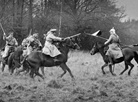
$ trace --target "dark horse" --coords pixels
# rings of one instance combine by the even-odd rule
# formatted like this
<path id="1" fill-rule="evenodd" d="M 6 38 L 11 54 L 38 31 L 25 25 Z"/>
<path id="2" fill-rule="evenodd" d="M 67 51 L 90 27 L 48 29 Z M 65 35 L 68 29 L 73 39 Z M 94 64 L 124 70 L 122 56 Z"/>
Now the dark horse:
<path id="1" fill-rule="evenodd" d="M 11 54 L 7 57 L 7 61 L 4 63 L 2 63 L 3 67 L 2 65 L 2 71 L 4 71 L 5 65 L 8 65 L 10 73 L 11 74 L 13 74 L 15 68 L 19 68 L 21 66 L 20 63 L 23 51 L 23 46 L 19 45 L 21 46 L 17 46 L 14 50 L 14 51 L 10 53 Z"/>
<path id="2" fill-rule="evenodd" d="M 133 57 L 138 64 L 138 56 L 137 52 L 130 47 L 128 46 L 124 47 L 122 47 L 122 49 L 123 57 L 122 57 L 118 59 L 113 60 L 113 63 L 114 65 L 123 61 L 124 61 L 125 65 L 125 69 L 119 74 L 122 75 L 129 67 L 130 65 L 130 70 L 128 71 L 128 75 L 132 74 L 131 73 L 131 69 L 132 70 L 134 66 L 131 62 L 132 58 L 133 60 Z M 109 61 L 108 57 L 105 53 L 107 52 L 105 50 L 104 52 L 104 47 L 105 47 L 103 43 L 97 42 L 96 42 L 91 50 L 91 55 L 93 55 L 98 52 L 101 54 L 105 63 L 101 68 L 103 73 L 104 74 L 105 74 L 104 69 L 104 67 L 108 66 Z M 109 65 L 110 71 L 112 75 L 115 75 L 112 70 L 112 65 Z"/>
<path id="3" fill-rule="evenodd" d="M 5 49 L 5 47 L 2 48 L 0 54 L 2 67 L 2 73 L 4 71 L 5 65 L 9 64 L 8 63 L 8 59 L 11 53 L 14 52 L 15 48 L 16 47 L 11 46 L 11 47 L 8 53 L 7 57 L 3 58 L 2 59 L 2 55 Z"/>
<path id="4" fill-rule="evenodd" d="M 30 54 L 24 62 L 23 64 L 26 63 L 28 63 L 30 70 L 30 77 L 33 78 L 34 76 L 34 74 L 40 76 L 43 80 L 44 78 L 39 72 L 39 68 L 42 67 L 47 67 L 60 66 L 64 72 L 63 73 L 60 77 L 61 77 L 68 71 L 71 77 L 74 78 L 74 77 L 71 71 L 66 64 L 68 57 L 69 48 L 71 48 L 75 49 L 80 47 L 75 43 L 72 42 L 71 39 L 67 38 L 69 39 L 67 39 L 64 41 L 58 43 L 58 47 L 62 54 L 56 57 L 60 60 L 60 63 L 54 63 L 54 62 L 53 58 L 48 55 L 46 55 L 39 51 L 35 51 Z"/>

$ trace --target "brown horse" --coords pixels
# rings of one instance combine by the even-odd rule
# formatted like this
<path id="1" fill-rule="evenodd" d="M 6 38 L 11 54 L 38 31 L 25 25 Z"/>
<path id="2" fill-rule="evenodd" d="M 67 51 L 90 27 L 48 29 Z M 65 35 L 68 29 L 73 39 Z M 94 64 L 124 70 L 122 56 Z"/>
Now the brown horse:
<path id="1" fill-rule="evenodd" d="M 79 49 L 79 48 L 78 44 L 71 42 L 73 41 L 69 38 L 64 41 L 58 43 L 58 47 L 62 54 L 56 57 L 60 60 L 60 63 L 54 63 L 54 59 L 53 61 L 54 58 L 50 57 L 49 55 L 45 55 L 45 54 L 39 51 L 35 51 L 30 54 L 24 62 L 23 64 L 25 63 L 26 65 L 27 63 L 30 70 L 30 77 L 33 78 L 34 78 L 34 74 L 40 76 L 43 80 L 44 78 L 39 72 L 39 68 L 42 67 L 47 67 L 60 66 L 64 72 L 62 73 L 60 77 L 61 77 L 68 71 L 71 77 L 74 78 L 74 77 L 71 71 L 67 65 L 66 64 L 66 63 L 68 59 L 68 53 L 70 48 L 77 49 L 75 48 Z"/>
<path id="2" fill-rule="evenodd" d="M 4 51 L 5 47 L 3 47 L 0 52 L 0 58 L 1 56 L 0 60 L 1 58 L 1 63 L 2 67 L 0 68 L 2 68 L 2 72 L 3 72 L 6 65 L 8 65 L 8 59 L 11 53 L 14 52 L 15 48 L 16 47 L 11 47 L 8 53 L 7 57 L 3 58 L 2 59 L 2 55 Z"/>
<path id="3" fill-rule="evenodd" d="M 9 54 L 4 62 L 3 59 L 2 60 L 1 62 L 2 63 L 2 73 L 4 71 L 5 65 L 8 65 L 9 69 L 11 75 L 14 71 L 15 68 L 17 67 L 18 68 L 20 67 L 21 56 L 23 52 L 23 46 L 20 45 L 20 46 L 17 46 L 16 48 L 15 47 L 13 51 L 9 53 Z M 1 57 L 1 58 L 3 58 Z M 1 53 L 2 54 L 2 53 Z"/>
<path id="4" fill-rule="evenodd" d="M 128 47 L 122 47 L 122 49 L 123 57 L 122 57 L 118 59 L 113 60 L 113 64 L 116 64 L 121 62 L 124 61 L 125 65 L 125 69 L 119 74 L 122 75 L 129 67 L 130 65 L 130 70 L 128 71 L 128 75 L 132 74 L 131 73 L 131 69 L 132 70 L 134 66 L 131 62 L 132 59 L 136 59 L 135 60 L 138 64 L 138 53 L 134 50 L 131 48 L 127 46 Z M 96 42 L 90 52 L 91 54 L 92 55 L 93 55 L 98 52 L 101 54 L 105 63 L 101 68 L 103 73 L 104 74 L 105 74 L 104 69 L 104 67 L 108 66 L 109 61 L 108 57 L 105 53 L 107 52 L 104 51 L 104 47 L 105 47 L 103 43 L 97 42 Z M 110 71 L 112 75 L 115 75 L 112 70 L 112 65 L 109 65 Z"/>
<path id="5" fill-rule="evenodd" d="M 16 47 L 14 52 L 12 52 L 8 58 L 8 62 L 7 63 L 9 68 L 10 74 L 14 74 L 13 73 L 16 67 L 17 68 L 21 67 L 20 61 L 21 62 L 23 58 L 22 54 L 23 54 L 24 47 L 21 45 L 20 46 Z"/>

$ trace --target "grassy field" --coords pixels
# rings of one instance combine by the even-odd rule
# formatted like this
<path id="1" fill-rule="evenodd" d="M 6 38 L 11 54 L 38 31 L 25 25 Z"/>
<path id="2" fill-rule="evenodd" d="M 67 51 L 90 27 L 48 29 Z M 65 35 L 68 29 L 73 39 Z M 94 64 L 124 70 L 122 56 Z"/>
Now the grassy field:
<path id="1" fill-rule="evenodd" d="M 1 71 L 0 78 L 0 102 L 138 102 L 138 75 L 137 64 L 133 61 L 135 65 L 130 76 L 127 75 L 127 71 L 121 76 L 118 74 L 124 69 L 124 65 L 125 64 L 121 63 L 115 66 L 115 72 L 118 76 L 112 76 L 110 72 L 108 67 L 105 68 L 106 75 L 103 75 L 100 67 L 104 64 L 101 56 L 98 54 L 92 56 L 87 52 L 80 52 L 77 51 L 69 53 L 69 59 L 67 64 L 75 77 L 75 81 L 72 81 L 71 78 L 68 73 L 64 75 L 62 79 L 57 79 L 58 76 L 63 72 L 61 68 L 59 67 L 53 67 L 45 68 L 45 78 L 44 82 L 41 78 L 37 77 L 33 80 L 27 75 L 22 74 L 18 76 L 14 75 L 9 75 L 7 68 L 3 74 Z"/>

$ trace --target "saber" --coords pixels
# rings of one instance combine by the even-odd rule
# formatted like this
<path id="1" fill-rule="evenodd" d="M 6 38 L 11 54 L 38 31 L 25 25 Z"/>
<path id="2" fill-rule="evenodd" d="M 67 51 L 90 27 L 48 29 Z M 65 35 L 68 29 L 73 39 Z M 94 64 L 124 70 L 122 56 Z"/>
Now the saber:
<path id="1" fill-rule="evenodd" d="M 32 32 L 32 28 L 29 33 L 29 37 L 30 36 Z"/>
<path id="2" fill-rule="evenodd" d="M 89 33 L 85 33 L 88 35 L 101 38 L 102 39 L 107 40 L 109 40 L 105 38 L 100 36 L 96 36 L 92 34 Z"/>
<path id="3" fill-rule="evenodd" d="M 1 22 L 0 24 L 1 28 L 3 32 L 4 34 L 5 32 L 3 28 Z"/>
<path id="4" fill-rule="evenodd" d="M 72 36 L 67 37 L 64 39 L 68 38 L 72 38 L 80 35 L 82 33 L 77 33 L 79 34 L 76 34 Z"/>
<path id="5" fill-rule="evenodd" d="M 87 33 L 85 34 L 92 36 L 102 38 L 100 39 L 109 40 L 105 38 L 100 36 L 102 34 L 100 30 L 99 30 L 94 33 L 93 34 Z"/>

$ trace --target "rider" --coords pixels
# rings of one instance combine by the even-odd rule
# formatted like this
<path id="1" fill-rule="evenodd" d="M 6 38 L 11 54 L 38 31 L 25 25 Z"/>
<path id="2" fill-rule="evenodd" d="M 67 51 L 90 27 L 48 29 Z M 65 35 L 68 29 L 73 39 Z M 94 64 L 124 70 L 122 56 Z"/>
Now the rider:
<path id="1" fill-rule="evenodd" d="M 44 39 L 46 39 L 44 47 L 42 50 L 43 53 L 47 55 L 49 55 L 54 58 L 54 62 L 57 63 L 61 62 L 59 61 L 61 60 L 58 60 L 56 56 L 61 54 L 61 53 L 58 49 L 53 43 L 55 41 L 62 41 L 65 39 L 58 37 L 55 36 L 57 31 L 57 29 L 50 29 L 52 30 L 48 31 L 46 37 L 45 35 L 46 38 Z"/>
<path id="2" fill-rule="evenodd" d="M 2 54 L 3 59 L 6 59 L 8 57 L 9 53 L 9 52 L 13 47 L 18 46 L 18 43 L 15 37 L 13 37 L 13 32 L 10 32 L 8 37 L 7 35 L 6 37 L 6 34 L 4 32 L 3 39 L 6 40 L 6 44 L 3 55 Z"/>
<path id="3" fill-rule="evenodd" d="M 38 33 L 35 33 L 33 35 L 28 36 L 27 38 L 24 39 L 23 41 L 22 44 L 26 49 L 24 52 L 23 56 L 25 56 L 22 62 L 22 64 L 28 55 L 32 52 L 32 51 L 37 49 L 37 50 L 41 50 L 42 49 L 42 45 L 41 42 L 39 41 L 39 39 L 38 39 Z M 33 46 L 31 46 L 32 41 L 35 44 Z M 37 45 L 38 45 L 38 46 Z M 37 46 L 37 47 L 36 47 Z"/>
<path id="4" fill-rule="evenodd" d="M 116 33 L 114 28 L 113 28 L 108 32 L 110 32 L 110 36 L 108 40 L 103 44 L 108 45 L 109 45 L 109 49 L 107 51 L 106 56 L 107 54 L 110 62 L 109 63 L 109 65 L 113 65 L 113 59 L 115 59 L 119 58 L 123 56 L 120 46 L 120 39 L 118 35 Z"/>

